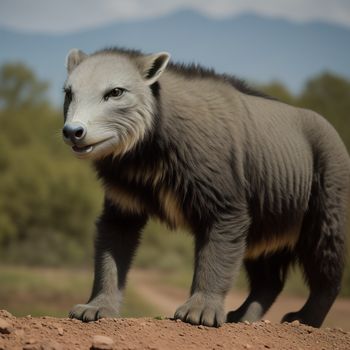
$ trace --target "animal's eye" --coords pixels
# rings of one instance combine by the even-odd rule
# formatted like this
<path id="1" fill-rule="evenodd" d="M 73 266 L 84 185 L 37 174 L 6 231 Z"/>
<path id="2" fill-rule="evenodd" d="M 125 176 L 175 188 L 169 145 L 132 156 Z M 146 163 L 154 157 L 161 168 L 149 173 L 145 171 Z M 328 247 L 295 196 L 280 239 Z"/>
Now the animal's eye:
<path id="1" fill-rule="evenodd" d="M 120 88 L 114 88 L 106 93 L 103 98 L 106 102 L 109 98 L 116 98 L 120 97 L 124 94 L 125 90 L 126 89 Z"/>

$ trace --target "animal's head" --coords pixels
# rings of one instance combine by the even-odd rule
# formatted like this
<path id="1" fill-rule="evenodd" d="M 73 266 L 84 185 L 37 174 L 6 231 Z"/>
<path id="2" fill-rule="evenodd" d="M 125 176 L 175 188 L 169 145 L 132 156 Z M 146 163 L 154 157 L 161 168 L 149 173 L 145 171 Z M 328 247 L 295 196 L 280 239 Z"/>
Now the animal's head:
<path id="1" fill-rule="evenodd" d="M 81 158 L 99 159 L 109 155 L 118 155 L 126 153 L 142 140 L 152 129 L 154 118 L 154 111 L 155 97 L 152 92 L 152 88 L 166 67 L 170 57 L 168 53 L 161 53 L 150 55 L 144 55 L 132 52 L 116 51 L 102 51 L 92 55 L 88 55 L 77 49 L 72 49 L 68 54 L 66 64 L 68 75 L 64 88 L 65 93 L 63 138 L 66 143 L 71 146 L 74 154 Z"/>

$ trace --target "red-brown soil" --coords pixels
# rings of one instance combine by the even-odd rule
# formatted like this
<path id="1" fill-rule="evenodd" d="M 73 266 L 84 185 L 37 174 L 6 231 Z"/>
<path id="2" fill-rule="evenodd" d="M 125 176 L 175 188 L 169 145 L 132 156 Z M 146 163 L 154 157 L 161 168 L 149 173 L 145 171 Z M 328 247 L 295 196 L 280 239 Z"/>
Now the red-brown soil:
<path id="1" fill-rule="evenodd" d="M 340 329 L 323 328 L 318 329 L 298 324 L 277 324 L 264 321 L 251 324 L 226 324 L 220 328 L 211 328 L 200 326 L 193 326 L 180 322 L 167 319 L 161 320 L 147 318 L 133 319 L 104 319 L 90 323 L 85 323 L 75 320 L 48 317 L 34 318 L 29 316 L 21 318 L 17 318 L 5 311 L 0 311 L 0 349 L 43 350 L 98 349 L 155 349 L 176 350 L 187 349 L 253 349 L 274 349 L 278 350 L 293 349 L 314 349 L 321 350 L 350 349 L 350 333 Z M 104 336 L 108 339 L 101 339 L 95 336 Z"/>
<path id="2" fill-rule="evenodd" d="M 183 288 L 177 288 L 164 283 L 159 282 L 160 275 L 151 271 L 144 272 L 141 270 L 133 270 L 130 275 L 129 282 L 140 295 L 158 310 L 158 315 L 164 315 L 169 317 L 173 317 L 175 310 L 188 298 L 188 290 Z M 279 323 L 283 315 L 289 312 L 299 310 L 305 302 L 308 296 L 295 296 L 282 293 L 264 317 L 274 323 Z M 346 331 L 350 331 L 350 299 L 337 298 L 326 318 L 323 324 L 323 327 L 337 328 L 340 327 Z M 225 308 L 226 312 L 234 310 L 240 306 L 247 296 L 247 292 L 238 291 L 234 289 L 226 297 Z"/>

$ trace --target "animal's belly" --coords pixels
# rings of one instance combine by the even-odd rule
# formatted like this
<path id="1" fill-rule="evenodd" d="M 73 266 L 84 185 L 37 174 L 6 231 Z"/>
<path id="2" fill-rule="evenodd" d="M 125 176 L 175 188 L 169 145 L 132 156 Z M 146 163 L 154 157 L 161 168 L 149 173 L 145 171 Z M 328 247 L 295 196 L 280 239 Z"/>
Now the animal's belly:
<path id="1" fill-rule="evenodd" d="M 260 237 L 256 237 L 255 240 L 251 240 L 248 242 L 245 254 L 245 259 L 255 259 L 261 256 L 273 254 L 274 253 L 285 249 L 292 251 L 295 247 L 299 239 L 301 226 L 299 224 L 289 228 L 285 231 L 276 233 L 268 232 L 263 232 Z"/>

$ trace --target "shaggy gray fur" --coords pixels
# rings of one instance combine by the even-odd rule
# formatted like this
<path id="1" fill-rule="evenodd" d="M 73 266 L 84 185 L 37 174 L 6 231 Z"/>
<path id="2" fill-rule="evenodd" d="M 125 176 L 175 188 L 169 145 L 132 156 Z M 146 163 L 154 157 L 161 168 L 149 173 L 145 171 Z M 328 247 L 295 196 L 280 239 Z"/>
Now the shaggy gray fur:
<path id="1" fill-rule="evenodd" d="M 69 54 L 67 64 L 69 75 L 66 83 L 65 118 L 65 140 L 79 157 L 92 159 L 105 188 L 105 205 L 97 226 L 94 288 L 88 303 L 75 306 L 69 316 L 87 321 L 118 314 L 128 270 L 139 241 L 140 233 L 150 217 L 157 217 L 172 228 L 186 227 L 195 237 L 195 265 L 190 297 L 175 313 L 175 317 L 189 323 L 219 326 L 225 321 L 223 302 L 241 265 L 245 265 L 252 290 L 243 305 L 227 315 L 227 321 L 259 320 L 267 310 L 283 288 L 289 266 L 295 262 L 300 264 L 311 294 L 301 310 L 285 315 L 284 321 L 299 320 L 314 327 L 321 325 L 339 291 L 344 266 L 346 215 L 348 209 L 350 180 L 350 160 L 345 147 L 333 127 L 322 117 L 311 111 L 293 107 L 266 97 L 249 89 L 237 79 L 195 66 L 189 67 L 168 63 L 168 54 L 144 55 L 136 51 L 113 49 L 98 52 L 90 56 L 76 50 Z"/>

